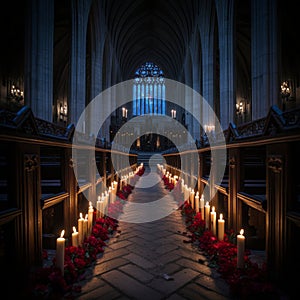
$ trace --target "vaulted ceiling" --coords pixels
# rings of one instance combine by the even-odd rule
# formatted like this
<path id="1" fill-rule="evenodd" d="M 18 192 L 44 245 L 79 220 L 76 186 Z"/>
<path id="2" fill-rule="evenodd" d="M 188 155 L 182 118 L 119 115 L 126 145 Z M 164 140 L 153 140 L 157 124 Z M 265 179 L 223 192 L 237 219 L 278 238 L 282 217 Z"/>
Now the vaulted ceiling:
<path id="1" fill-rule="evenodd" d="M 110 36 L 122 69 L 127 75 L 132 74 L 143 63 L 148 60 L 153 61 L 159 65 L 165 71 L 167 75 L 178 73 L 178 68 L 182 67 L 183 62 L 185 55 L 186 46 L 195 24 L 195 16 L 198 10 L 198 1 L 194 0 L 167 0 L 163 1 L 159 0 L 109 0 L 105 2 L 105 12 L 107 24 L 107 29 Z"/>

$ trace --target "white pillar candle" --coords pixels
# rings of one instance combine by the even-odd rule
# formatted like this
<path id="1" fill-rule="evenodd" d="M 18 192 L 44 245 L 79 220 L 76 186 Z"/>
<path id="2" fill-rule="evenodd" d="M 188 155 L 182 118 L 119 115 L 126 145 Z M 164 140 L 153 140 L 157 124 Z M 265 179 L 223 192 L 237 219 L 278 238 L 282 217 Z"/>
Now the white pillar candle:
<path id="1" fill-rule="evenodd" d="M 92 205 L 92 204 L 91 200 L 89 203 L 88 216 L 88 225 L 87 234 L 90 235 L 92 231 L 93 221 L 93 217 L 94 209 Z"/>
<path id="2" fill-rule="evenodd" d="M 112 189 L 110 185 L 108 192 L 108 203 L 112 203 Z"/>
<path id="3" fill-rule="evenodd" d="M 116 190 L 114 184 L 111 189 L 111 203 L 114 203 L 116 200 Z"/>
<path id="4" fill-rule="evenodd" d="M 64 266 L 65 248 L 65 238 L 63 237 L 65 232 L 65 230 L 62 230 L 61 234 L 59 238 L 57 238 L 56 245 L 56 266 L 61 270 L 62 276 L 64 273 Z"/>
<path id="5" fill-rule="evenodd" d="M 191 189 L 190 187 L 190 193 L 189 197 L 191 205 L 193 209 L 195 208 L 194 199 L 195 194 L 194 189 Z"/>
<path id="6" fill-rule="evenodd" d="M 208 201 L 207 200 L 205 207 L 205 217 L 206 229 L 209 229 L 210 227 L 210 206 Z"/>
<path id="7" fill-rule="evenodd" d="M 86 214 L 83 222 L 83 242 L 84 240 L 88 235 L 88 214 Z"/>
<path id="8" fill-rule="evenodd" d="M 100 209 L 101 201 L 100 203 L 101 198 L 102 197 L 98 196 L 96 204 L 97 218 L 100 218 L 101 216 L 101 207 Z"/>
<path id="9" fill-rule="evenodd" d="M 199 211 L 199 204 L 200 206 L 199 199 L 199 192 L 197 191 L 195 198 L 195 210 L 197 214 Z M 202 217 L 203 219 L 203 216 Z"/>
<path id="10" fill-rule="evenodd" d="M 204 212 L 204 197 L 202 193 L 200 200 L 200 206 L 202 219 L 206 218 L 205 217 Z"/>
<path id="11" fill-rule="evenodd" d="M 242 228 L 239 235 L 237 235 L 237 268 L 244 268 L 244 258 L 245 240 L 244 231 Z"/>
<path id="12" fill-rule="evenodd" d="M 80 213 L 80 216 L 78 220 L 78 241 L 79 245 L 81 245 L 83 240 L 83 225 L 84 219 L 82 215 L 82 213 Z"/>
<path id="13" fill-rule="evenodd" d="M 76 230 L 76 228 L 77 227 L 73 226 L 72 241 L 72 246 L 77 247 L 78 247 L 78 238 L 79 234 Z"/>
<path id="14" fill-rule="evenodd" d="M 100 205 L 101 217 L 104 217 L 104 210 L 105 200 L 105 196 L 103 195 L 102 199 L 101 197 Z"/>
<path id="15" fill-rule="evenodd" d="M 210 214 L 211 222 L 211 230 L 214 236 L 216 236 L 216 215 L 215 208 L 216 207 L 212 206 L 212 210 Z"/>
<path id="16" fill-rule="evenodd" d="M 187 185 L 188 184 L 185 184 L 184 199 L 186 201 L 190 200 L 189 199 L 189 189 Z"/>
<path id="17" fill-rule="evenodd" d="M 103 212 L 104 216 L 107 215 L 107 209 L 109 201 L 109 195 L 108 191 L 106 191 L 105 196 L 105 201 L 103 207 Z"/>
<path id="18" fill-rule="evenodd" d="M 225 220 L 223 219 L 223 215 L 221 212 L 218 220 L 218 239 L 219 241 L 223 241 L 224 237 L 225 225 Z"/>

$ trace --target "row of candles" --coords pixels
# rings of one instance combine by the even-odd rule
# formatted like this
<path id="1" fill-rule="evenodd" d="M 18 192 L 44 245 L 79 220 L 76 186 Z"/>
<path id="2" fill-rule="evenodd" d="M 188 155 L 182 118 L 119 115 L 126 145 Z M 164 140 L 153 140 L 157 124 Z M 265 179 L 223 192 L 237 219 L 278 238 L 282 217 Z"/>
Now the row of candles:
<path id="1" fill-rule="evenodd" d="M 78 232 L 75 226 L 73 226 L 72 241 L 72 246 L 77 247 L 83 243 L 84 239 L 92 233 L 93 221 L 94 208 L 90 200 L 88 210 L 84 218 L 82 213 L 79 214 L 78 225 Z M 107 214 L 108 205 L 116 201 L 118 186 L 118 181 L 113 181 L 107 191 L 102 192 L 101 196 L 98 196 L 96 203 L 96 208 L 97 218 L 102 217 Z M 64 234 L 66 230 L 62 230 L 60 237 L 57 238 L 56 243 L 56 266 L 61 269 L 63 274 L 64 268 L 65 242 Z M 135 173 L 139 171 L 143 166 L 142 162 L 132 173 L 132 171 L 127 175 L 122 176 L 122 180 L 120 182 L 120 188 L 128 184 L 133 184 L 132 180 L 134 177 Z"/>
<path id="2" fill-rule="evenodd" d="M 181 182 L 181 191 L 184 196 L 184 200 L 188 201 L 196 212 L 201 212 L 201 216 L 205 221 L 205 228 L 212 231 L 213 235 L 217 237 L 219 241 L 224 241 L 225 225 L 225 221 L 222 213 L 219 214 L 219 218 L 217 221 L 217 214 L 213 205 L 212 208 L 207 200 L 205 204 L 204 194 L 200 198 L 198 190 L 195 194 L 194 189 L 185 184 L 183 179 L 182 179 L 176 175 L 173 176 L 170 172 L 165 169 L 162 164 L 157 164 L 158 171 L 160 173 L 168 178 L 169 182 L 173 183 L 175 187 L 177 183 Z M 244 231 L 242 228 L 239 235 L 237 235 L 237 268 L 244 268 L 244 258 L 245 240 Z"/>
<path id="3" fill-rule="evenodd" d="M 84 218 L 82 213 L 79 214 L 78 225 L 78 232 L 75 226 L 73 226 L 72 241 L 72 246 L 77 247 L 82 244 L 85 238 L 89 236 L 92 232 L 93 222 L 94 208 L 90 200 L 88 210 Z M 102 193 L 102 195 L 98 197 L 96 204 L 96 208 L 97 218 L 104 216 L 107 212 L 107 208 L 109 203 L 114 203 L 116 199 L 116 194 L 118 183 L 114 180 L 109 188 L 109 189 Z M 60 268 L 63 273 L 64 264 L 65 244 L 65 240 L 64 236 L 65 230 L 62 230 L 61 235 L 57 240 L 56 247 L 56 264 L 58 268 Z"/>

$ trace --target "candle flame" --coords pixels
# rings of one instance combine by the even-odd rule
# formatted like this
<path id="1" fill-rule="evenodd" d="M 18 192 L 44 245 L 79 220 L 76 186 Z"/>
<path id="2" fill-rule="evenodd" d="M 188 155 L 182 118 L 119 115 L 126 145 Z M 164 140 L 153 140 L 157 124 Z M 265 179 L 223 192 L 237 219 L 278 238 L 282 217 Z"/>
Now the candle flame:
<path id="1" fill-rule="evenodd" d="M 65 231 L 66 230 L 62 230 L 61 233 L 60 237 L 63 238 Z"/>
<path id="2" fill-rule="evenodd" d="M 76 228 L 77 227 L 73 226 L 73 232 L 76 233 L 77 231 L 76 232 Z"/>
<path id="3" fill-rule="evenodd" d="M 212 206 L 212 212 L 215 212 L 215 208 L 216 207 Z"/>
<path id="4" fill-rule="evenodd" d="M 90 208 L 92 206 L 92 202 L 90 200 L 89 204 Z"/>
<path id="5" fill-rule="evenodd" d="M 243 235 L 244 233 L 244 229 L 241 229 L 240 231 L 240 235 Z"/>
<path id="6" fill-rule="evenodd" d="M 100 201 L 100 196 L 98 196 L 98 201 Z"/>
<path id="7" fill-rule="evenodd" d="M 83 217 L 83 214 L 81 212 L 80 214 L 80 219 L 84 218 Z"/>
<path id="8" fill-rule="evenodd" d="M 85 220 L 88 220 L 88 214 L 85 215 Z"/>
<path id="9" fill-rule="evenodd" d="M 220 214 L 220 220 L 224 219 L 223 218 L 223 214 L 221 212 Z"/>
<path id="10" fill-rule="evenodd" d="M 209 202 L 207 200 L 206 205 L 207 206 L 209 206 Z"/>

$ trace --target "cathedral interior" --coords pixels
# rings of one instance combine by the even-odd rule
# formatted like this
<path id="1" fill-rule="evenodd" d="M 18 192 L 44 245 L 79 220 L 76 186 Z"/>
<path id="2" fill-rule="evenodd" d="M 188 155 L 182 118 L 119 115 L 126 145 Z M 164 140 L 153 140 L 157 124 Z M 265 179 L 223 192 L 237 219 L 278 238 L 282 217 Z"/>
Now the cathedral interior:
<path id="1" fill-rule="evenodd" d="M 247 248 L 264 254 L 271 280 L 287 291 L 297 291 L 299 263 L 297 246 L 300 235 L 300 178 L 297 174 L 300 164 L 300 29 L 295 1 L 288 0 L 68 0 L 26 0 L 6 2 L 1 10 L 0 101 L 0 265 L 5 277 L 0 285 L 9 291 L 26 289 L 27 278 L 32 269 L 42 265 L 44 248 L 55 250 L 55 240 L 63 226 L 70 234 L 80 211 L 88 207 L 87 197 L 93 199 L 114 181 L 120 182 L 120 174 L 126 174 L 138 166 L 143 156 L 162 155 L 166 170 L 173 174 L 177 174 L 191 185 L 195 178 L 194 191 L 214 193 L 211 202 L 218 211 L 223 211 L 227 229 L 237 231 L 243 227 L 247 236 Z M 75 161 L 73 147 L 94 149 L 87 154 L 79 151 Z M 224 167 L 221 179 L 213 173 L 220 165 Z M 85 165 L 96 166 L 97 172 L 90 172 Z M 74 168 L 83 168 L 79 176 L 74 175 Z"/>

